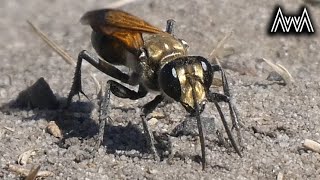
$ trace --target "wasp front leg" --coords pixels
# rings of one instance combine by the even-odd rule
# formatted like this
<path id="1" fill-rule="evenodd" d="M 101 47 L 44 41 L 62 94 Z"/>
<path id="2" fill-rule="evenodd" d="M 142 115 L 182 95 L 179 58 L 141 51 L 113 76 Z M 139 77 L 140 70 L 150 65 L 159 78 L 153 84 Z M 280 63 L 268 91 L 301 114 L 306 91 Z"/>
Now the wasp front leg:
<path id="1" fill-rule="evenodd" d="M 230 93 L 230 91 L 227 79 L 224 71 L 220 65 L 212 65 L 212 68 L 214 72 L 217 71 L 219 71 L 221 75 L 223 88 L 223 92 L 225 96 L 229 97 L 228 103 L 230 111 L 232 123 L 234 128 L 239 132 L 240 127 L 240 123 L 241 123 L 239 118 L 239 114 L 237 109 L 232 100 Z M 224 102 L 226 102 L 225 100 Z"/>
<path id="2" fill-rule="evenodd" d="M 219 102 L 223 102 L 230 103 L 230 98 L 227 96 L 222 94 L 210 92 L 208 95 L 208 98 L 209 102 L 213 102 L 215 105 L 217 109 L 221 119 L 224 127 L 227 133 L 228 137 L 231 142 L 232 145 L 235 150 L 239 155 L 240 156 L 242 156 L 237 144 L 234 139 L 230 129 L 228 125 L 224 115 L 219 104 Z M 237 129 L 238 134 L 241 132 L 239 131 L 241 130 Z M 231 116 L 233 116 L 232 113 Z M 229 110 L 232 111 L 234 110 Z"/>
<path id="3" fill-rule="evenodd" d="M 239 119 L 238 112 L 234 104 L 233 104 L 227 79 L 224 70 L 218 65 L 212 65 L 213 72 L 218 71 L 219 71 L 221 75 L 223 87 L 223 94 L 215 93 L 210 92 L 208 96 L 209 101 L 214 103 L 217 109 L 222 120 L 222 121 L 227 133 L 232 145 L 237 153 L 241 156 L 240 150 L 239 149 L 234 139 L 225 119 L 220 106 L 217 102 L 224 102 L 228 103 L 231 118 L 233 127 L 232 128 L 236 129 L 237 133 L 238 139 L 239 144 L 241 144 L 242 139 L 240 131 L 240 123 Z"/>

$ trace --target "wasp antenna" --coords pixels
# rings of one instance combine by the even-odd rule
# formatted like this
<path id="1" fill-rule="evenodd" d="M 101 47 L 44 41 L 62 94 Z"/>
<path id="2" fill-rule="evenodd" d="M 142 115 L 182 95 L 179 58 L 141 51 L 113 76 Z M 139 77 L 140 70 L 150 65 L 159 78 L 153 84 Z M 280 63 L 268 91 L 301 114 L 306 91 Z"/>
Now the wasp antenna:
<path id="1" fill-rule="evenodd" d="M 206 166 L 205 149 L 204 135 L 203 133 L 202 122 L 200 117 L 199 106 L 197 103 L 195 103 L 196 111 L 197 126 L 198 126 L 199 135 L 201 147 L 202 159 L 201 157 L 202 164 L 202 168 L 204 171 Z"/>

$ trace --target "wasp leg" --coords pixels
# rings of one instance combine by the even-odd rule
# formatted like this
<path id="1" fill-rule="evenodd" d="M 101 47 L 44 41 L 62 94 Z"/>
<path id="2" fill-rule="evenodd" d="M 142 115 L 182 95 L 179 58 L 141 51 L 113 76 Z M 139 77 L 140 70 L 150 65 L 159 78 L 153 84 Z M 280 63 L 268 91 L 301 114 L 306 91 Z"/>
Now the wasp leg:
<path id="1" fill-rule="evenodd" d="M 172 35 L 174 35 L 174 27 L 175 21 L 173 19 L 169 19 L 168 21 L 167 19 L 166 32 Z"/>
<path id="2" fill-rule="evenodd" d="M 142 111 L 141 117 L 143 125 L 144 130 L 147 135 L 149 143 L 150 148 L 153 154 L 156 161 L 160 161 L 160 158 L 154 144 L 155 144 L 155 142 L 154 137 L 152 133 L 149 129 L 147 122 L 147 115 L 151 113 L 161 102 L 164 99 L 162 95 L 158 95 L 151 101 L 143 106 Z"/>
<path id="3" fill-rule="evenodd" d="M 81 93 L 85 95 L 82 90 L 81 79 L 81 69 L 82 61 L 83 59 L 90 63 L 91 64 L 99 70 L 108 75 L 125 83 L 129 83 L 129 75 L 126 74 L 122 72 L 118 69 L 111 65 L 105 61 L 98 58 L 88 52 L 89 51 L 84 50 L 79 53 L 76 68 L 74 75 L 74 79 L 73 82 L 67 101 L 67 107 L 69 106 L 72 100 L 72 97 L 77 94 Z"/>
<path id="4" fill-rule="evenodd" d="M 99 147 L 103 144 L 104 139 L 105 127 L 109 122 L 110 103 L 110 87 L 109 83 L 106 84 L 104 95 L 103 95 L 100 96 L 99 107 L 99 132 L 97 138 L 96 148 L 96 152 L 98 152 Z"/>
<path id="5" fill-rule="evenodd" d="M 208 95 L 208 99 L 209 101 L 214 103 L 217 109 L 221 119 L 224 127 L 227 133 L 228 137 L 230 140 L 233 147 L 239 156 L 242 157 L 242 156 L 237 144 L 234 139 L 230 129 L 228 125 L 224 115 L 218 102 L 225 102 L 229 104 L 230 104 L 230 97 L 223 94 L 216 93 L 210 92 Z M 233 114 L 230 115 L 233 116 Z M 240 131 L 237 132 L 240 133 Z M 234 110 L 229 110 L 232 111 Z M 230 106 L 229 107 L 230 109 Z M 240 141 L 239 142 L 240 144 Z"/>
<path id="6" fill-rule="evenodd" d="M 239 116 L 239 113 L 237 109 L 232 100 L 230 93 L 230 91 L 227 79 L 224 71 L 221 67 L 220 65 L 212 65 L 212 68 L 214 72 L 216 71 L 220 71 L 222 80 L 224 95 L 225 95 L 230 98 L 229 99 L 229 100 L 224 102 L 228 102 L 230 112 L 231 116 L 232 124 L 233 125 L 232 129 L 236 129 L 237 133 L 238 131 L 239 142 L 243 141 L 242 140 L 241 134 L 240 132 L 240 128 L 239 126 L 241 123 Z"/>
<path id="7" fill-rule="evenodd" d="M 116 96 L 120 98 L 127 98 L 133 100 L 139 99 L 146 96 L 148 92 L 147 91 L 142 85 L 139 85 L 139 89 L 138 92 L 131 90 L 119 83 L 115 81 L 111 80 L 109 80 L 108 83 L 110 85 L 110 89 L 112 93 Z"/>
<path id="8" fill-rule="evenodd" d="M 162 95 L 158 95 L 151 101 L 143 106 L 142 110 L 142 114 L 141 116 L 144 132 L 146 133 L 147 137 L 148 143 L 156 161 L 160 161 L 160 159 L 155 147 L 155 142 L 154 137 L 148 126 L 147 121 L 147 115 L 151 113 L 163 99 Z M 128 98 L 133 100 L 138 99 L 144 97 L 147 93 L 146 89 L 141 86 L 139 86 L 139 88 L 138 92 L 131 90 L 124 86 L 112 80 L 108 80 L 108 84 L 110 84 L 110 91 L 116 96 L 122 98 Z"/>
<path id="9" fill-rule="evenodd" d="M 132 100 L 138 99 L 144 97 L 147 93 L 146 89 L 142 86 L 139 86 L 139 88 L 138 92 L 133 91 L 118 83 L 110 79 L 107 83 L 105 93 L 100 99 L 99 106 L 100 106 L 99 111 L 99 133 L 97 137 L 97 141 L 96 148 L 98 150 L 100 146 L 103 142 L 103 138 L 105 130 L 105 125 L 110 122 L 109 121 L 110 103 L 110 96 L 111 92 L 116 96 L 121 98 L 125 98 L 134 99 Z"/>

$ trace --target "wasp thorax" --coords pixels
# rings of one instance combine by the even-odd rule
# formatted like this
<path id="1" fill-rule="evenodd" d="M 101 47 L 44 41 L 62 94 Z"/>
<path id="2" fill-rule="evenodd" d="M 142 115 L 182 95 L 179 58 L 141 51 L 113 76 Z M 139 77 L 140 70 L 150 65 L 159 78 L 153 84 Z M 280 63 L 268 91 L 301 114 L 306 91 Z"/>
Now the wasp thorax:
<path id="1" fill-rule="evenodd" d="M 193 112 L 195 107 L 195 102 L 202 107 L 206 100 L 206 96 L 210 86 L 212 82 L 213 75 L 211 67 L 207 60 L 202 57 L 196 56 L 187 56 L 178 58 L 164 65 L 160 71 L 159 78 L 159 83 L 160 87 L 164 93 L 175 100 L 179 102 L 185 107 L 188 112 Z"/>
<path id="2" fill-rule="evenodd" d="M 149 60 L 153 61 L 156 63 L 158 63 L 162 61 L 166 61 L 169 59 L 171 59 L 182 56 L 185 56 L 187 52 L 187 48 L 186 47 L 181 40 L 173 38 L 172 35 L 168 34 L 156 34 L 154 35 L 153 35 L 148 38 L 146 38 L 144 47 L 148 56 Z"/>

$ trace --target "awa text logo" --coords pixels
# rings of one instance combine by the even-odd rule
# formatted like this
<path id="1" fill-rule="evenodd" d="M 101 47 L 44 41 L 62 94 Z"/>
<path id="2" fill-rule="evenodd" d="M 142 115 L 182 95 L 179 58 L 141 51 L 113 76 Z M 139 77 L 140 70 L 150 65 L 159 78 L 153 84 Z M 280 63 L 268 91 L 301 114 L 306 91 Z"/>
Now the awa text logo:
<path id="1" fill-rule="evenodd" d="M 287 14 L 283 13 L 282 9 L 279 5 L 274 12 L 274 18 L 271 19 L 271 21 L 270 26 L 271 24 L 270 32 L 271 34 L 282 33 L 286 33 L 305 34 L 303 33 L 311 34 L 315 32 L 314 27 L 312 23 L 311 16 L 310 16 L 306 7 L 301 8 L 300 12 L 296 14 Z"/>

